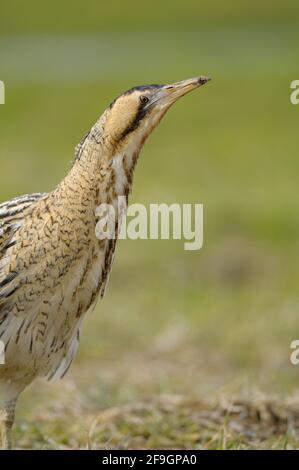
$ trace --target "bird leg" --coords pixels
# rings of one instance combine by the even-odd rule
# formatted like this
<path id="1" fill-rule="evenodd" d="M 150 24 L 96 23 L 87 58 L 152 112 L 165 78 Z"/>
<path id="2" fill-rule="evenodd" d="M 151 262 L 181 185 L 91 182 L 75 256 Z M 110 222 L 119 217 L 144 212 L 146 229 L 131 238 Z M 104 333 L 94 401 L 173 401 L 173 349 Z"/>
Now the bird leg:
<path id="1" fill-rule="evenodd" d="M 15 410 L 16 400 L 6 401 L 3 407 L 0 411 L 0 421 L 1 439 L 0 443 L 3 450 L 11 450 L 12 446 L 12 429 L 14 421 L 15 415 Z"/>

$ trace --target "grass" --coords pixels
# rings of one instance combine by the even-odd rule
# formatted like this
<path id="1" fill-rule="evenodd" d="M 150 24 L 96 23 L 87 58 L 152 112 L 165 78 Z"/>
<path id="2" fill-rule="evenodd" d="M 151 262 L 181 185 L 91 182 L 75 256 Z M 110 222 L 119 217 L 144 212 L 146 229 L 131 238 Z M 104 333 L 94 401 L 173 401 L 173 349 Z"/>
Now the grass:
<path id="1" fill-rule="evenodd" d="M 75 368 L 74 380 L 66 379 L 59 387 L 52 384 L 46 388 L 41 384 L 31 391 L 31 399 L 39 399 L 33 411 L 29 405 L 24 410 L 24 416 L 18 420 L 15 433 L 18 445 L 22 448 L 47 449 L 213 449 L 219 450 L 234 449 L 296 449 L 298 445 L 299 419 L 298 395 L 285 399 L 274 399 L 259 392 L 251 393 L 248 397 L 230 394 L 220 389 L 212 399 L 202 398 L 195 394 L 166 394 L 141 393 L 137 396 L 131 380 L 127 382 L 117 380 L 117 389 L 111 366 L 103 366 L 100 389 L 94 383 L 93 388 L 83 388 L 82 374 L 79 368 Z M 137 370 L 133 367 L 135 375 Z"/>
<path id="2" fill-rule="evenodd" d="M 172 2 L 172 9 L 151 6 L 146 13 L 132 0 L 129 7 L 93 2 L 83 13 L 77 2 L 67 16 L 57 14 L 55 0 L 41 10 L 35 0 L 19 3 L 17 17 L 9 4 L 1 6 L 0 29 L 1 80 L 6 83 L 6 105 L 0 107 L 1 201 L 19 194 L 52 189 L 70 167 L 74 147 L 110 101 L 123 90 L 139 83 L 172 81 L 203 73 L 211 75 L 214 80 L 196 94 L 188 96 L 174 107 L 146 145 L 138 165 L 131 202 L 198 202 L 204 204 L 204 248 L 199 252 L 185 252 L 180 241 L 120 241 L 107 295 L 85 322 L 79 354 L 67 378 L 58 384 L 36 383 L 26 391 L 20 401 L 15 435 L 18 446 L 26 448 L 164 448 L 298 448 L 298 367 L 290 364 L 290 342 L 298 337 L 299 274 L 298 267 L 299 244 L 298 159 L 297 139 L 299 107 L 290 105 L 290 82 L 297 78 L 298 30 L 296 23 L 298 4 L 292 1 L 265 3 L 237 2 L 189 2 L 182 10 L 180 2 Z M 60 13 L 66 6 L 65 2 L 59 2 Z"/>

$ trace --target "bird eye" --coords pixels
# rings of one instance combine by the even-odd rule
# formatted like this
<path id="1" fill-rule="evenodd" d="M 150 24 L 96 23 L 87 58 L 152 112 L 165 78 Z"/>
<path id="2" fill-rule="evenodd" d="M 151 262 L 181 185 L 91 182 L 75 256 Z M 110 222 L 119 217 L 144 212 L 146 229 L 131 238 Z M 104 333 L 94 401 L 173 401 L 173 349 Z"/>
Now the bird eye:
<path id="1" fill-rule="evenodd" d="M 141 95 L 140 98 L 140 102 L 143 104 L 147 104 L 149 102 L 149 98 L 147 96 L 143 95 Z"/>

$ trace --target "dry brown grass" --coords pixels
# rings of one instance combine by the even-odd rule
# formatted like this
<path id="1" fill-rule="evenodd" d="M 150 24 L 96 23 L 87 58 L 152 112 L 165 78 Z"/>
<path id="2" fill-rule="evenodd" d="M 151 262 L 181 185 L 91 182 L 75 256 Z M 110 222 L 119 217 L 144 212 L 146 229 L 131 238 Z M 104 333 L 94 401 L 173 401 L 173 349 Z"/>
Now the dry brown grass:
<path id="1" fill-rule="evenodd" d="M 183 397 L 161 395 L 142 402 L 112 407 L 93 413 L 81 409 L 82 415 L 72 413 L 70 409 L 53 409 L 42 416 L 36 416 L 37 424 L 23 423 L 18 426 L 18 439 L 23 448 L 31 448 L 34 441 L 34 448 L 67 449 L 73 448 L 100 449 L 245 449 L 297 449 L 299 434 L 299 401 L 290 402 L 268 401 L 264 400 L 251 403 L 237 399 L 229 401 L 224 399 L 222 403 L 210 403 L 187 399 Z"/>

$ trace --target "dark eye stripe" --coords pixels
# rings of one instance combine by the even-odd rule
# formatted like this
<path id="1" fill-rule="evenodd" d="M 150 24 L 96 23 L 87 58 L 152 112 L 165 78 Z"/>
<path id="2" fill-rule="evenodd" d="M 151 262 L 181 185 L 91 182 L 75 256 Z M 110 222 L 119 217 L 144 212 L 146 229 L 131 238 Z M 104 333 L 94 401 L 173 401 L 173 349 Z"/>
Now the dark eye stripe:
<path id="1" fill-rule="evenodd" d="M 146 111 L 144 108 L 144 104 L 140 102 L 140 103 L 135 116 L 131 123 L 129 124 L 122 134 L 119 140 L 121 140 L 125 138 L 129 133 L 137 129 L 141 121 L 144 117 L 146 113 Z"/>

